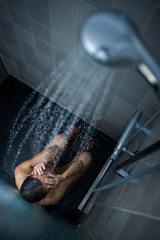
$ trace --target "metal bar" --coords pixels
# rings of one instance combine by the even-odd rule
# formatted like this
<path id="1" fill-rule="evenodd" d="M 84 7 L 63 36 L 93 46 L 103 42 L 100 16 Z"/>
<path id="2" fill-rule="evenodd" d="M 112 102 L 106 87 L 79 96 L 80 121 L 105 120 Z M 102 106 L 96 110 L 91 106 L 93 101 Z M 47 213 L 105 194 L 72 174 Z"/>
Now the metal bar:
<path id="1" fill-rule="evenodd" d="M 136 129 L 136 124 L 137 124 L 139 120 L 142 115 L 142 111 L 141 110 L 137 110 L 134 115 L 129 122 L 124 132 L 118 142 L 113 152 L 110 157 L 107 161 L 104 166 L 100 172 L 92 185 L 89 190 L 86 194 L 84 198 L 78 207 L 79 210 L 81 211 L 85 205 L 92 194 L 93 193 L 93 189 L 97 187 L 100 182 L 108 169 L 113 161 L 114 161 L 125 146 L 127 145 L 131 138 L 133 134 Z"/>
<path id="2" fill-rule="evenodd" d="M 78 207 L 78 211 L 79 210 L 81 211 L 87 202 L 93 192 L 93 189 L 96 188 L 102 179 L 104 175 L 110 166 L 113 160 L 109 158 L 98 175 L 94 182 L 87 193 L 86 194 L 84 198 Z"/>
<path id="3" fill-rule="evenodd" d="M 151 134 L 151 130 L 149 127 L 149 129 L 143 126 L 138 123 L 137 122 L 136 127 L 137 129 L 144 132 L 146 135 L 150 135 Z"/>
<path id="4" fill-rule="evenodd" d="M 121 170 L 114 171 L 122 177 L 126 177 L 130 175 L 125 171 L 123 169 L 119 169 Z"/>
<path id="5" fill-rule="evenodd" d="M 136 154 L 132 152 L 131 151 L 124 147 L 122 150 L 122 151 L 126 153 L 130 156 L 134 156 Z"/>
<path id="6" fill-rule="evenodd" d="M 129 122 L 124 132 L 118 142 L 118 143 L 111 156 L 111 157 L 114 161 L 116 158 L 125 146 L 127 145 L 136 129 L 136 125 L 142 115 L 142 111 L 141 110 L 137 110 L 136 112 Z"/>
<path id="7" fill-rule="evenodd" d="M 115 167 L 115 171 L 116 171 L 124 167 L 137 161 L 144 157 L 145 157 L 150 154 L 153 153 L 153 152 L 158 150 L 159 147 L 160 149 L 160 140 L 150 146 L 146 148 L 140 152 L 138 153 L 134 156 L 128 159 L 124 162 Z"/>
<path id="8" fill-rule="evenodd" d="M 126 177 L 114 182 L 98 188 L 93 189 L 93 192 L 103 191 L 110 188 L 115 186 L 121 183 L 123 183 L 132 179 L 137 178 L 144 175 L 149 174 L 153 172 L 159 171 L 160 169 L 160 164 L 153 167 L 149 168 L 148 168 L 144 170 L 128 176 L 129 177 Z"/>

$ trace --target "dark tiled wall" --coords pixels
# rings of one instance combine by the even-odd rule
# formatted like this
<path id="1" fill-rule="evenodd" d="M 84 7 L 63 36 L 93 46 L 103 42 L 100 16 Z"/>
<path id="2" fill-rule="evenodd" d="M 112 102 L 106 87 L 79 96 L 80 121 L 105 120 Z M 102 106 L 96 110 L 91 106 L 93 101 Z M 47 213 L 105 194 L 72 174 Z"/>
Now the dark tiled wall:
<path id="1" fill-rule="evenodd" d="M 46 83 L 46 79 L 51 73 L 55 73 L 59 68 L 62 73 L 64 67 L 59 67 L 70 60 L 70 65 L 67 66 L 66 70 L 74 76 L 70 81 L 70 92 L 67 88 L 63 92 L 69 96 L 66 103 L 66 97 L 55 100 L 51 94 L 48 97 L 63 107 L 90 123 L 92 118 L 92 113 L 86 110 L 79 114 L 72 104 L 74 101 L 72 97 L 71 89 L 75 92 L 79 91 L 79 86 L 76 81 L 78 75 L 85 73 L 80 83 L 91 73 L 90 80 L 94 76 L 98 87 L 101 75 L 103 75 L 103 81 L 107 82 L 103 89 L 108 88 L 107 98 L 105 102 L 102 106 L 99 113 L 101 117 L 96 126 L 99 129 L 116 140 L 120 137 L 129 119 L 137 108 L 141 108 L 145 111 L 142 120 L 142 124 L 146 123 L 159 109 L 155 95 L 148 84 L 142 76 L 134 70 L 126 67 L 113 69 L 101 67 L 96 63 L 91 60 L 83 50 L 80 44 L 80 32 L 81 26 L 84 20 L 91 12 L 108 7 L 118 9 L 124 11 L 130 15 L 137 25 L 148 47 L 152 52 L 155 58 L 160 62 L 160 37 L 158 28 L 160 20 L 160 6 L 159 1 L 151 0 L 87 0 L 0 0 L 0 37 L 1 41 L 0 50 L 3 60 L 10 74 L 34 89 L 42 82 Z M 86 97 L 85 86 L 79 94 L 78 101 L 82 102 Z M 40 92 L 44 94 L 47 83 Z M 57 84 L 62 84 L 60 80 Z M 89 104 L 86 99 L 85 104 Z M 110 85 L 107 84 L 110 79 Z M 77 63 L 77 67 L 73 67 Z"/>
<path id="2" fill-rule="evenodd" d="M 159 205 L 160 195 L 160 190 L 159 186 L 160 178 L 160 172 L 155 172 L 116 186 L 112 188 L 99 193 L 97 197 L 93 208 L 89 214 L 83 218 L 82 223 L 79 230 L 81 239 L 86 240 L 101 240 L 129 240 L 148 240 L 152 239 L 156 240 L 160 239 L 160 209 Z M 150 136 L 144 137 L 145 134 L 139 133 L 134 137 L 129 145 L 129 149 L 133 151 L 139 151 L 159 140 L 159 136 L 160 132 L 159 128 L 160 116 L 160 111 L 153 120 L 149 123 L 147 127 L 152 129 Z M 156 165 L 160 163 L 160 149 L 158 151 L 125 168 L 128 173 L 131 174 Z M 101 184 L 102 185 L 112 182 L 121 178 L 110 170 L 109 169 Z M 121 154 L 120 158 L 116 161 L 120 162 L 128 158 L 125 154 Z"/>

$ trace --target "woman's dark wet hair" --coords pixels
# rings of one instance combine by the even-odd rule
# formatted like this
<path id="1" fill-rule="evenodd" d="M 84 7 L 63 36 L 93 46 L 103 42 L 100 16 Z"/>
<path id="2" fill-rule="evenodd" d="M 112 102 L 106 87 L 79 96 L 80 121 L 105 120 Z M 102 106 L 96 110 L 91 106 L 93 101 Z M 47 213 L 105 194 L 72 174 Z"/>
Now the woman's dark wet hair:
<path id="1" fill-rule="evenodd" d="M 26 178 L 23 183 L 20 189 L 20 193 L 23 198 L 29 202 L 33 203 L 38 202 L 44 198 L 47 194 L 48 193 L 43 186 L 42 182 L 38 179 L 34 178 L 30 176 Z"/>

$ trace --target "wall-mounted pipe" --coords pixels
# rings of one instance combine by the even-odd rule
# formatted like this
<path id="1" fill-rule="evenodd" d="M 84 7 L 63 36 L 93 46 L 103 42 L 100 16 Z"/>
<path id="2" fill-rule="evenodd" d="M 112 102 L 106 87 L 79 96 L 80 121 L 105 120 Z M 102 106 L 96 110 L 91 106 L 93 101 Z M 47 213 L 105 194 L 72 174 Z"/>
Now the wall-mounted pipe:
<path id="1" fill-rule="evenodd" d="M 125 147 L 126 147 L 131 138 L 135 132 L 136 130 L 136 126 L 142 115 L 142 111 L 141 110 L 137 110 L 136 112 L 129 122 L 126 128 L 118 142 L 118 143 L 111 156 L 110 155 L 110 159 L 115 160 L 119 154 L 123 149 Z"/>
<path id="2" fill-rule="evenodd" d="M 142 117 L 142 112 L 141 110 L 137 110 L 129 122 L 124 132 L 118 142 L 113 152 L 109 158 L 107 160 L 97 177 L 87 193 L 85 197 L 81 203 L 78 208 L 80 211 L 82 210 L 93 192 L 93 189 L 96 189 L 99 184 L 106 173 L 111 165 L 113 161 L 115 161 L 120 153 L 126 147 L 134 133 L 135 133 L 137 124 L 140 119 L 141 115 Z M 124 176 L 124 173 L 123 174 Z"/>

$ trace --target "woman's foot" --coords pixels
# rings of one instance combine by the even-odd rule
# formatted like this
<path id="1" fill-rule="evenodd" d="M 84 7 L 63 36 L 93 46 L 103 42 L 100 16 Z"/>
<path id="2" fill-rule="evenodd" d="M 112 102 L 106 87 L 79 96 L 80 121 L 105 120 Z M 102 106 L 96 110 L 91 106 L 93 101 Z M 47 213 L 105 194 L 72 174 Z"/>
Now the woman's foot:
<path id="1" fill-rule="evenodd" d="M 73 127 L 68 129 L 67 133 L 67 137 L 70 139 L 72 139 L 76 134 L 79 130 L 80 128 L 80 126 L 73 126 Z"/>
<path id="2" fill-rule="evenodd" d="M 88 139 L 87 141 L 82 148 L 81 152 L 90 151 L 92 150 L 94 146 L 94 142 L 92 138 Z"/>

